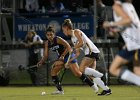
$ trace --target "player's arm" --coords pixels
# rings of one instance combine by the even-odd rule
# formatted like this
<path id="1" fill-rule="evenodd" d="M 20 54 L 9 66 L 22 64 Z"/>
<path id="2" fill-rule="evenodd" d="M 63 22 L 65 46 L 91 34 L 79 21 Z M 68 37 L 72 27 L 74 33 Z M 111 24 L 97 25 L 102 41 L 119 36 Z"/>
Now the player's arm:
<path id="1" fill-rule="evenodd" d="M 44 43 L 41 41 L 35 41 L 30 43 L 32 44 L 30 45 L 38 45 Z"/>
<path id="2" fill-rule="evenodd" d="M 57 38 L 57 43 L 58 43 L 62 45 L 66 48 L 62 54 L 61 53 L 60 59 L 65 57 L 65 56 L 68 52 L 71 53 L 72 51 L 72 49 L 68 42 L 60 37 Z"/>
<path id="3" fill-rule="evenodd" d="M 26 36 L 24 41 L 21 42 L 21 45 L 24 45 L 26 47 L 30 47 L 28 37 Z"/>
<path id="4" fill-rule="evenodd" d="M 45 62 L 48 58 L 48 51 L 49 53 L 48 45 L 48 41 L 46 41 L 45 44 L 44 54 L 42 58 L 38 63 L 37 65 L 39 65 L 39 66 L 45 63 Z"/>
<path id="5" fill-rule="evenodd" d="M 130 25 L 132 21 L 130 17 L 128 15 L 123 9 L 121 5 L 122 4 L 120 4 L 116 2 L 113 6 L 113 9 L 117 15 L 118 17 L 119 15 L 122 19 L 120 21 L 114 22 L 107 22 L 109 21 L 104 22 L 103 27 L 106 28 L 111 27 L 122 26 L 126 26 Z"/>
<path id="6" fill-rule="evenodd" d="M 20 43 L 22 44 L 20 45 L 24 45 L 25 47 L 29 47 L 28 43 L 24 41 Z"/>
<path id="7" fill-rule="evenodd" d="M 82 38 L 81 33 L 79 30 L 75 30 L 74 33 L 78 40 L 78 43 L 74 45 L 74 48 L 75 50 L 81 48 L 83 46 L 84 42 Z"/>
<path id="8" fill-rule="evenodd" d="M 128 14 L 124 11 L 122 7 L 119 3 L 115 2 L 114 7 L 113 5 L 113 9 L 119 17 L 120 15 L 122 19 L 120 21 L 116 22 L 113 23 L 114 26 L 126 26 L 130 25 L 132 21 Z"/>
<path id="9" fill-rule="evenodd" d="M 72 60 L 77 59 L 80 54 L 81 50 L 80 47 L 79 49 L 77 49 L 73 52 L 75 52 L 75 56 L 70 59 L 69 62 L 74 61 Z"/>
<path id="10" fill-rule="evenodd" d="M 43 40 L 38 36 L 39 37 L 36 37 L 35 41 L 31 42 L 30 41 L 30 45 L 38 45 L 43 44 Z"/>
<path id="11" fill-rule="evenodd" d="M 73 51 L 75 55 L 75 56 L 70 59 L 69 62 L 74 61 L 72 60 L 77 59 L 81 52 L 81 49 L 79 48 L 76 49 L 72 48 L 75 49 Z M 74 47 L 74 43 L 72 41 L 72 43 Z"/>

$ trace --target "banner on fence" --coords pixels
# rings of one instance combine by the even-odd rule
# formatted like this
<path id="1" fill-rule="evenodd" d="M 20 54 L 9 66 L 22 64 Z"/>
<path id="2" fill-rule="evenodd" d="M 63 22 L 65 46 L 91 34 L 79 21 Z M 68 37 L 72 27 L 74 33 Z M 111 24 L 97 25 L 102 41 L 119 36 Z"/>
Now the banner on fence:
<path id="1" fill-rule="evenodd" d="M 37 18 L 39 17 L 35 18 L 31 18 L 19 17 L 15 17 L 15 36 L 16 40 L 21 39 L 23 40 L 24 39 L 27 32 L 28 31 L 32 29 L 34 29 L 37 33 L 38 34 L 44 39 L 45 39 L 45 37 L 44 33 L 48 25 L 53 25 L 55 27 L 57 35 L 62 37 L 65 38 L 66 38 L 63 33 L 61 27 L 62 24 L 64 20 L 65 19 L 67 18 L 63 17 L 48 17 L 44 18 L 46 17 Z M 87 15 L 89 16 L 77 17 L 79 16 L 73 17 L 67 17 L 70 18 L 72 20 L 74 29 L 80 29 L 89 37 L 93 36 L 93 16 Z"/>

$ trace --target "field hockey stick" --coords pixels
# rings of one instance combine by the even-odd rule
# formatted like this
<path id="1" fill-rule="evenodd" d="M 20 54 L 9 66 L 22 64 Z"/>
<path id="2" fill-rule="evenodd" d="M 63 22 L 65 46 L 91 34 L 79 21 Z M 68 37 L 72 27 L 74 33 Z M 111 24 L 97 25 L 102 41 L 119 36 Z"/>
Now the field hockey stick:
<path id="1" fill-rule="evenodd" d="M 66 63 L 65 64 L 65 68 L 68 68 L 68 64 L 70 60 L 71 56 L 71 52 L 69 52 L 69 55 Z"/>
<path id="2" fill-rule="evenodd" d="M 28 67 L 25 67 L 21 65 L 19 65 L 18 68 L 19 71 L 28 70 L 32 68 L 37 68 L 37 65 L 33 65 Z"/>
<path id="3" fill-rule="evenodd" d="M 67 67 L 70 59 L 71 57 L 71 53 L 70 51 L 68 59 L 65 65 L 65 67 L 60 79 L 60 82 L 62 82 L 64 76 L 68 67 Z"/>
<path id="4" fill-rule="evenodd" d="M 33 68 L 37 68 L 37 65 L 34 65 L 26 67 L 21 65 L 19 65 L 18 68 L 19 71 L 28 70 Z M 54 61 L 48 61 L 46 62 L 45 63 L 45 64 L 53 62 Z"/>
<path id="5" fill-rule="evenodd" d="M 60 82 L 62 82 L 63 78 L 67 68 L 64 68 L 63 72 L 60 79 Z M 53 64 L 52 63 L 51 68 L 53 68 L 55 64 Z"/>
<path id="6" fill-rule="evenodd" d="M 62 74 L 60 80 L 60 84 L 62 82 L 64 75 L 66 72 L 67 68 L 64 68 L 64 70 Z"/>

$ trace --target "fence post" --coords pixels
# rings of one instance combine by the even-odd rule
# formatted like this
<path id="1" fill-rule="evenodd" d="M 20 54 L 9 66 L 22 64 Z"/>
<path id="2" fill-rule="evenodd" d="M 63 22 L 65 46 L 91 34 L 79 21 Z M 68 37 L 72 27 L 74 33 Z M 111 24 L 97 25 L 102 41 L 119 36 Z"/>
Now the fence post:
<path id="1" fill-rule="evenodd" d="M 93 1 L 94 5 L 94 37 L 97 38 L 97 28 L 96 30 L 97 24 L 97 7 L 96 2 L 98 1 L 95 0 Z"/>
<path id="2" fill-rule="evenodd" d="M 16 7 L 16 3 L 15 5 L 16 1 L 14 0 L 13 1 L 13 35 L 12 39 L 13 37 L 12 41 L 13 39 L 13 44 L 15 44 L 15 15 Z"/>
<path id="3" fill-rule="evenodd" d="M 1 0 L 0 1 L 0 45 L 2 45 L 2 24 L 1 26 L 2 22 L 2 14 L 1 10 L 2 6 L 1 4 L 2 4 Z M 2 64 L 2 50 L 0 48 L 0 67 Z"/>

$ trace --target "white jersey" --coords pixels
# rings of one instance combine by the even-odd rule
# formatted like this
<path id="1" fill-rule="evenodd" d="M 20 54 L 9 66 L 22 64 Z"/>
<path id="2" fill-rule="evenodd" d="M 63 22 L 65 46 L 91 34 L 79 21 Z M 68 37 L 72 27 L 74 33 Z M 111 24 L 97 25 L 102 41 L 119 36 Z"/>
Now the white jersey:
<path id="1" fill-rule="evenodd" d="M 40 42 L 43 44 L 43 40 L 41 39 L 39 35 L 35 35 L 33 38 L 33 42 L 39 41 Z M 43 57 L 43 49 L 41 48 L 37 49 L 34 49 L 34 53 L 40 53 L 40 56 Z"/>
<path id="2" fill-rule="evenodd" d="M 130 17 L 132 21 L 131 25 L 129 26 L 125 26 L 125 28 L 121 33 L 122 36 L 124 40 L 128 50 L 130 51 L 138 49 L 140 49 L 140 21 L 133 5 L 132 4 L 127 2 L 123 3 L 122 3 L 118 1 L 117 4 L 118 2 L 121 6 L 122 4 L 123 9 L 128 15 Z M 122 17 L 118 16 L 117 15 L 114 11 L 114 19 L 116 22 L 120 20 L 122 19 L 120 18 Z M 118 26 L 121 27 L 123 26 Z"/>
<path id="3" fill-rule="evenodd" d="M 83 46 L 80 48 L 84 51 L 85 55 L 87 55 L 93 52 L 94 53 L 99 53 L 100 51 L 99 50 L 89 38 L 80 30 L 79 31 L 81 32 L 82 38 L 84 42 Z M 78 42 L 78 40 L 74 33 L 75 29 L 72 34 L 71 40 L 74 45 L 76 45 Z"/>

